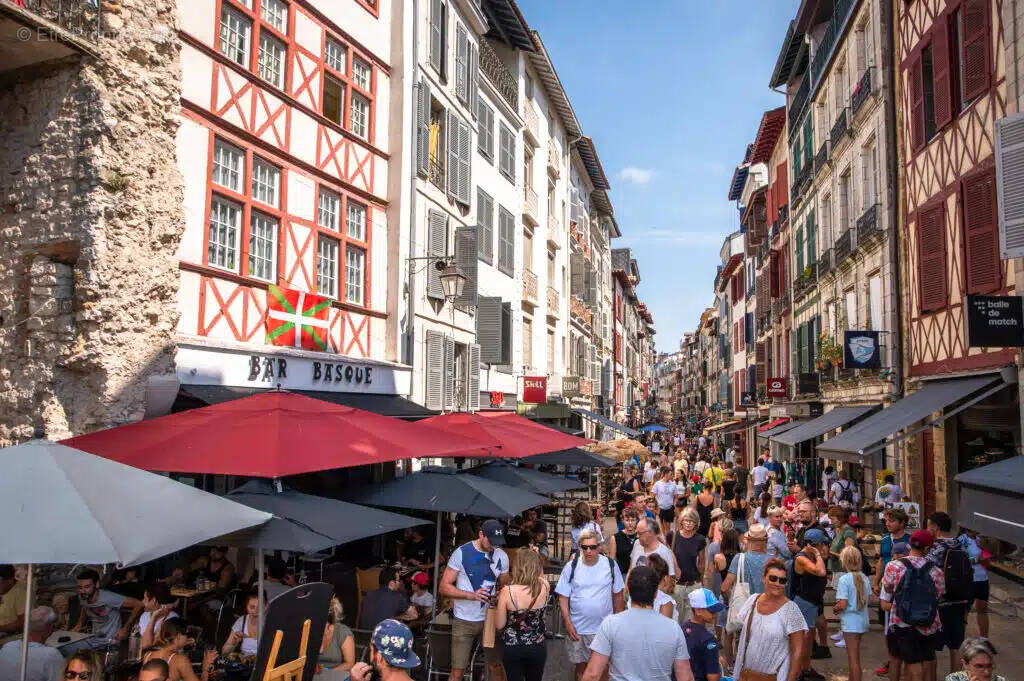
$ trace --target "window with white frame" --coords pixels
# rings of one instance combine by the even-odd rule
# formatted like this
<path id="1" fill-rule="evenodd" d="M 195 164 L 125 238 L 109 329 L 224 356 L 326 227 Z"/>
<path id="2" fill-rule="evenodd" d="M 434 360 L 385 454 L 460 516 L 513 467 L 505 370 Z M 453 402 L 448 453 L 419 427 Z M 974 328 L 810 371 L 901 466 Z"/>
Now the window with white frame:
<path id="1" fill-rule="evenodd" d="M 242 224 L 242 207 L 236 203 L 215 195 L 211 201 L 208 249 L 208 265 L 234 271 L 238 269 L 237 257 L 239 236 Z"/>
<path id="2" fill-rule="evenodd" d="M 221 13 L 219 31 L 219 48 L 221 53 L 242 66 L 249 67 L 249 57 L 250 41 L 252 28 L 251 21 L 241 13 L 229 7 L 225 4 L 222 8 Z"/>
<path id="3" fill-rule="evenodd" d="M 259 77 L 278 88 L 283 87 L 284 79 L 284 68 L 286 48 L 283 43 L 268 32 L 260 32 L 260 45 L 257 64 L 257 73 Z"/>
<path id="4" fill-rule="evenodd" d="M 278 223 L 277 219 L 254 210 L 250 222 L 249 251 L 249 276 L 272 282 L 276 280 L 277 231 Z"/>
<path id="5" fill-rule="evenodd" d="M 282 0 L 262 0 L 261 5 L 261 15 L 263 20 L 282 33 L 287 33 L 288 9 L 288 5 Z"/>
<path id="6" fill-rule="evenodd" d="M 340 195 L 321 187 L 318 202 L 318 225 L 335 231 L 339 231 L 340 202 Z"/>
<path id="7" fill-rule="evenodd" d="M 347 244 L 346 249 L 345 278 L 345 300 L 350 303 L 364 306 L 364 287 L 365 253 L 362 249 Z"/>
<path id="8" fill-rule="evenodd" d="M 882 294 L 881 277 L 877 274 L 868 278 L 868 310 L 866 318 L 870 321 L 870 328 L 873 330 L 882 330 L 882 324 L 883 302 Z"/>
<path id="9" fill-rule="evenodd" d="M 370 101 L 356 92 L 351 92 L 349 130 L 361 138 L 368 139 L 369 135 Z"/>
<path id="10" fill-rule="evenodd" d="M 354 84 L 364 90 L 370 91 L 371 87 L 371 76 L 372 70 L 369 64 L 363 60 L 355 57 L 352 64 L 352 76 Z"/>
<path id="11" fill-rule="evenodd" d="M 873 138 L 863 149 L 861 154 L 862 160 L 862 211 L 866 210 L 877 202 L 877 194 L 878 172 L 876 148 L 875 140 Z"/>
<path id="12" fill-rule="evenodd" d="M 253 164 L 252 181 L 251 185 L 253 199 L 267 205 L 275 207 L 279 207 L 279 192 L 281 172 L 279 168 L 266 162 L 259 158 L 255 158 Z"/>
<path id="13" fill-rule="evenodd" d="M 212 182 L 239 193 L 242 193 L 242 184 L 241 179 L 244 172 L 245 155 L 242 150 L 221 140 L 215 140 L 212 173 Z"/>
<path id="14" fill-rule="evenodd" d="M 325 44 L 325 61 L 328 66 L 343 74 L 347 72 L 347 50 L 344 45 L 333 39 L 328 37 Z"/>
<path id="15" fill-rule="evenodd" d="M 338 295 L 338 262 L 339 244 L 338 240 L 320 235 L 317 241 L 317 289 L 320 294 L 336 299 Z"/>
<path id="16" fill-rule="evenodd" d="M 858 318 L 857 307 L 857 296 L 855 288 L 851 288 L 845 292 L 846 329 L 850 330 L 857 329 Z"/>
<path id="17" fill-rule="evenodd" d="M 348 199 L 346 206 L 346 232 L 349 237 L 362 241 L 366 241 L 367 208 L 363 205 Z"/>

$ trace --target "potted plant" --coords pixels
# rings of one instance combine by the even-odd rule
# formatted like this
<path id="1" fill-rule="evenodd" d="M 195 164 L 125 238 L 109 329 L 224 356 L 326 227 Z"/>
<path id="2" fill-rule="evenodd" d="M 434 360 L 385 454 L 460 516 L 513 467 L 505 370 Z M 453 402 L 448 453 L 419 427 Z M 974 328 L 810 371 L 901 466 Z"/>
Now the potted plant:
<path id="1" fill-rule="evenodd" d="M 818 353 L 816 363 L 819 369 L 829 369 L 833 364 L 838 366 L 842 358 L 842 349 L 831 336 L 826 333 L 820 333 L 818 339 Z"/>

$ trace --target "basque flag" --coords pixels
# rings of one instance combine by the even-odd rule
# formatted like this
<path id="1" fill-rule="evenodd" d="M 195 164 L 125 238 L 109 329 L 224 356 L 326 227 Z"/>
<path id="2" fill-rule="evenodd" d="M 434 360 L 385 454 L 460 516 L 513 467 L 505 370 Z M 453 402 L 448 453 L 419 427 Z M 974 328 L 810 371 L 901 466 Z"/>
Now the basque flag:
<path id="1" fill-rule="evenodd" d="M 317 295 L 270 285 L 267 294 L 267 340 L 270 344 L 319 351 L 327 351 L 328 311 L 332 302 L 328 298 Z"/>

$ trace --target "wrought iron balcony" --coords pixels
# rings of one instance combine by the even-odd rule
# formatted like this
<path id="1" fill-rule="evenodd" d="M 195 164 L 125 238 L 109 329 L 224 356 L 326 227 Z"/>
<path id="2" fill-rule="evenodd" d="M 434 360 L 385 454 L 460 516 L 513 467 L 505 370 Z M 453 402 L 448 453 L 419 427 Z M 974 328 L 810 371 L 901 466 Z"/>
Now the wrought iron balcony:
<path id="1" fill-rule="evenodd" d="M 852 228 L 846 230 L 841 236 L 837 238 L 833 249 L 834 257 L 834 266 L 837 267 L 850 255 L 854 248 L 854 230 Z"/>
<path id="2" fill-rule="evenodd" d="M 833 252 L 831 248 L 828 248 L 823 251 L 819 257 L 817 263 L 819 277 L 822 277 L 829 273 L 833 268 Z"/>
<path id="3" fill-rule="evenodd" d="M 849 131 L 848 109 L 844 107 L 839 113 L 835 122 L 831 129 L 830 138 L 833 149 L 837 147 L 842 140 L 843 136 Z"/>
<path id="4" fill-rule="evenodd" d="M 479 49 L 480 70 L 491 82 L 502 97 L 514 110 L 518 110 L 518 85 L 516 80 L 486 40 L 479 40 Z"/>
<path id="5" fill-rule="evenodd" d="M 443 155 L 439 154 L 429 160 L 428 175 L 429 181 L 443 192 L 447 190 L 445 181 L 446 177 L 444 164 L 441 159 Z"/>
<path id="6" fill-rule="evenodd" d="M 820 173 L 821 171 L 826 165 L 829 160 L 829 140 L 823 141 L 814 157 L 814 170 L 815 174 Z"/>
<path id="7" fill-rule="evenodd" d="M 879 204 L 875 203 L 868 208 L 858 219 L 856 225 L 858 241 L 863 244 L 867 239 L 881 233 L 879 222 Z"/>
<path id="8" fill-rule="evenodd" d="M 774 240 L 779 236 L 780 232 L 779 219 L 777 219 L 772 223 L 769 234 L 771 239 Z"/>
<path id="9" fill-rule="evenodd" d="M 817 271 L 817 263 L 812 263 L 806 267 L 804 271 L 796 280 L 794 286 L 794 300 L 798 300 L 808 294 L 816 288 L 818 278 Z"/>
<path id="10" fill-rule="evenodd" d="M 854 116 L 857 114 L 864 104 L 872 94 L 872 75 L 873 67 L 867 67 L 851 96 L 851 102 L 850 107 Z"/>
<path id="11" fill-rule="evenodd" d="M 819 82 L 843 32 L 853 9 L 857 4 L 857 0 L 836 0 L 833 6 L 832 16 L 824 33 L 821 40 L 815 45 L 814 52 L 815 56 L 811 64 L 810 75 L 815 84 Z"/>
<path id="12" fill-rule="evenodd" d="M 80 53 L 95 54 L 94 47 L 101 37 L 103 26 L 103 3 L 98 0 L 0 0 L 0 35 L 4 36 L 6 44 L 0 47 L 0 71 L 7 71 L 47 61 L 65 58 Z"/>
<path id="13" fill-rule="evenodd" d="M 778 222 L 780 226 L 780 229 L 784 229 L 785 224 L 788 222 L 789 217 L 789 213 L 788 204 L 779 206 L 778 211 Z"/>
<path id="14" fill-rule="evenodd" d="M 538 304 L 538 280 L 536 274 L 524 267 L 523 278 L 523 302 L 535 306 Z"/>
<path id="15" fill-rule="evenodd" d="M 787 110 L 790 138 L 793 139 L 794 131 L 802 120 L 802 115 L 806 107 L 810 90 L 810 78 L 805 75 L 802 83 L 794 94 L 790 102 Z"/>
<path id="16" fill-rule="evenodd" d="M 771 331 L 771 322 L 772 316 L 770 311 L 766 311 L 758 314 L 756 328 L 757 335 L 760 336 Z"/>

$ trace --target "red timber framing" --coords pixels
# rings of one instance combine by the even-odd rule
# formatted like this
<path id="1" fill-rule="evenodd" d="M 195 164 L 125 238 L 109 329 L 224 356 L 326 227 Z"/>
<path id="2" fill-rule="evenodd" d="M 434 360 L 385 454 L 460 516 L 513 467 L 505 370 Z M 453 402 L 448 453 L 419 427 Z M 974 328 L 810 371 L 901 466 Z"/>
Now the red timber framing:
<path id="1" fill-rule="evenodd" d="M 386 163 L 389 155 L 374 147 L 377 74 L 390 72 L 388 66 L 303 0 L 288 0 L 285 33 L 262 19 L 262 0 L 251 0 L 252 9 L 239 0 L 216 0 L 214 35 L 217 46 L 222 10 L 226 8 L 251 21 L 247 65 L 239 64 L 182 31 L 183 40 L 212 59 L 210 110 L 183 99 L 183 114 L 209 130 L 205 175 L 205 199 L 201 263 L 181 261 L 181 270 L 199 274 L 197 334 L 201 336 L 230 334 L 236 341 L 261 342 L 266 316 L 266 289 L 269 284 L 317 292 L 317 243 L 322 237 L 337 241 L 337 295 L 329 314 L 328 345 L 331 352 L 357 357 L 370 358 L 371 318 L 385 318 L 387 314 L 371 309 L 373 260 L 372 255 L 373 224 L 383 218 L 388 203 L 373 195 L 375 155 Z M 234 269 L 220 269 L 209 262 L 211 203 L 215 194 L 242 208 Z M 366 141 L 323 115 L 323 73 L 331 74 L 343 87 L 341 120 L 347 127 L 353 91 L 369 101 Z M 270 279 L 255 278 L 249 270 L 249 239 L 254 212 L 277 221 L 275 271 Z M 212 182 L 213 158 L 216 139 L 244 152 L 240 191 Z M 313 118 L 317 126 L 316 167 L 290 154 L 293 109 Z M 281 88 L 257 76 L 260 36 L 265 32 L 286 47 Z M 252 198 L 252 174 L 256 158 L 280 170 L 276 205 L 267 205 Z M 363 253 L 362 304 L 345 301 L 346 249 L 357 249 Z M 312 184 L 312 205 L 303 208 L 313 221 L 287 212 L 289 175 L 297 172 Z M 313 54 L 295 41 L 296 16 L 300 10 L 323 29 L 319 54 Z M 318 225 L 318 200 L 323 189 L 338 196 L 338 230 Z M 349 236 L 345 220 L 350 202 L 366 208 L 363 240 Z M 328 35 L 344 48 L 345 70 L 340 72 L 326 63 L 324 51 Z M 369 67 L 369 89 L 361 88 L 352 74 L 356 57 Z M 377 16 L 376 0 L 342 0 L 357 5 Z"/>
<path id="2" fill-rule="evenodd" d="M 913 377 L 997 367 L 1014 361 L 1015 350 L 967 347 L 964 305 L 968 293 L 1013 294 L 1015 287 L 1009 261 L 999 260 L 995 211 L 994 158 L 994 122 L 1006 114 L 1006 85 L 1003 58 L 1005 46 L 1001 19 L 1003 0 L 916 0 L 896 3 L 900 14 L 897 53 L 900 75 L 902 159 L 906 194 L 903 237 L 905 248 L 906 314 L 910 356 L 909 371 Z M 935 102 L 930 120 L 923 102 L 929 97 Z M 925 67 L 930 58 L 931 80 Z"/>

